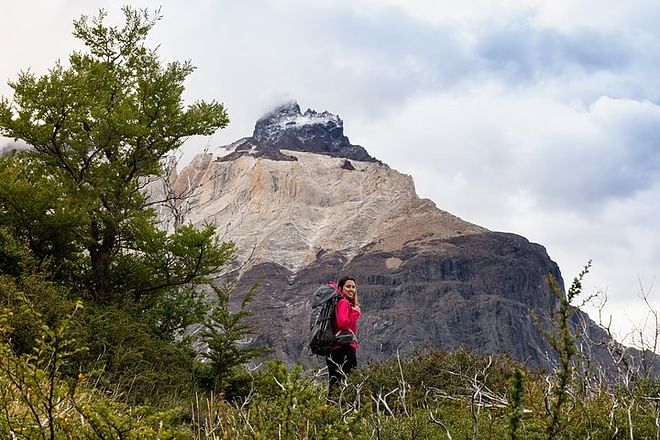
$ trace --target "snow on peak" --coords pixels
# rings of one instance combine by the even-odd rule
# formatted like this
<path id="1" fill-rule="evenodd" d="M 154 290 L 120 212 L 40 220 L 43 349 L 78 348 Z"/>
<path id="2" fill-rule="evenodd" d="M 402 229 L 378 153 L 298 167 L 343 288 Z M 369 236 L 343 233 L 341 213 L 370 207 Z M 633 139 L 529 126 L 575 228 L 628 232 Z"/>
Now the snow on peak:
<path id="1" fill-rule="evenodd" d="M 338 116 L 325 111 L 321 113 L 318 113 L 310 109 L 308 109 L 305 113 L 295 118 L 286 122 L 287 125 L 294 124 L 298 125 L 315 124 L 320 124 L 325 125 L 331 122 L 338 126 L 342 126 L 343 124 L 342 120 Z"/>
<path id="2" fill-rule="evenodd" d="M 304 114 L 301 112 L 300 107 L 296 101 L 289 101 L 279 106 L 259 119 L 255 128 L 255 135 L 258 127 L 270 132 L 274 129 L 283 130 L 309 125 L 325 125 L 332 123 L 333 125 L 341 127 L 343 123 L 339 117 L 327 111 L 320 113 L 308 108 Z"/>
<path id="3" fill-rule="evenodd" d="M 361 161 L 377 161 L 360 146 L 351 144 L 348 138 L 343 134 L 343 122 L 340 117 L 327 111 L 319 112 L 309 109 L 302 113 L 296 100 L 284 103 L 262 117 L 256 122 L 253 135 L 229 146 L 225 158 L 229 159 L 250 152 L 257 153 L 276 160 L 292 160 L 280 153 L 280 149 L 311 152 Z"/>

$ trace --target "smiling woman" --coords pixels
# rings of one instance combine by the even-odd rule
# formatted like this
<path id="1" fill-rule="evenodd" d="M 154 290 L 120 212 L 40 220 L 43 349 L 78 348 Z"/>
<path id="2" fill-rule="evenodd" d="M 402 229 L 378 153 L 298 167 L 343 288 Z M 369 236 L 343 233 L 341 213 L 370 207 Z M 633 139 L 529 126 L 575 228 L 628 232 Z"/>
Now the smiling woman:
<path id="1" fill-rule="evenodd" d="M 334 399 L 339 383 L 346 380 L 347 376 L 357 365 L 357 356 L 358 342 L 357 338 L 358 322 L 361 315 L 361 309 L 358 301 L 356 280 L 350 276 L 344 276 L 336 283 L 341 297 L 336 304 L 336 314 L 333 323 L 333 330 L 341 342 L 334 345 L 326 359 L 329 377 L 328 399 Z"/>

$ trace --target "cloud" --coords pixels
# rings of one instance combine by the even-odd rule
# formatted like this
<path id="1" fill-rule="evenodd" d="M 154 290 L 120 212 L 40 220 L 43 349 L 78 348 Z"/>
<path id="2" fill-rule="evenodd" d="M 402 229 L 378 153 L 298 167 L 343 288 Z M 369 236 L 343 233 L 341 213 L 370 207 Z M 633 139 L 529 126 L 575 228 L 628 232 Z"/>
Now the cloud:
<path id="1" fill-rule="evenodd" d="M 243 86 L 248 85 L 265 101 L 270 101 L 270 96 L 310 96 L 310 106 L 340 107 L 339 100 L 343 101 L 359 92 L 359 98 L 350 104 L 364 114 L 378 114 L 400 105 L 413 95 L 421 93 L 430 86 L 436 86 L 458 80 L 462 72 L 458 67 L 465 64 L 464 54 L 451 29 L 422 24 L 410 18 L 396 14 L 394 9 L 375 9 L 364 15 L 348 6 L 325 2 L 314 3 L 288 2 L 286 8 L 279 2 L 263 2 L 257 12 L 248 4 L 228 7 L 221 5 L 209 12 L 208 17 L 223 16 L 224 26 L 214 31 L 211 46 L 218 51 L 199 53 L 193 47 L 192 58 L 208 78 L 215 78 L 215 88 L 227 85 L 227 92 L 231 94 L 231 83 L 239 77 Z M 211 23 L 196 23 L 196 26 L 211 27 Z M 210 62 L 216 55 L 221 61 Z"/>
<path id="2" fill-rule="evenodd" d="M 6 154 L 14 150 L 22 150 L 28 148 L 26 144 L 22 142 L 17 142 L 3 136 L 0 136 L 0 155 Z"/>
<path id="3" fill-rule="evenodd" d="M 466 93 L 450 93 L 433 95 L 410 102 L 398 113 L 358 129 L 361 144 L 371 139 L 382 152 L 381 157 L 385 162 L 403 164 L 409 169 L 422 170 L 457 181 L 468 179 L 471 186 L 483 190 L 498 188 L 508 194 L 522 193 L 547 209 L 559 209 L 585 212 L 602 209 L 608 201 L 632 196 L 660 181 L 660 140 L 654 135 L 660 128 L 660 108 L 652 103 L 602 97 L 587 108 L 562 103 L 539 91 L 512 92 L 495 87 L 485 87 Z M 408 154 L 412 148 L 416 155 Z"/>
<path id="4" fill-rule="evenodd" d="M 524 19 L 519 21 L 488 29 L 479 33 L 475 51 L 478 57 L 482 59 L 490 74 L 494 74 L 511 83 L 542 81 L 547 78 L 563 77 L 577 73 L 590 74 L 602 70 L 622 70 L 627 68 L 631 62 L 628 42 L 622 40 L 618 34 L 584 30 L 567 35 L 552 29 L 541 29 L 533 27 L 529 21 Z"/>
<path id="5" fill-rule="evenodd" d="M 523 169 L 518 184 L 527 183 L 539 198 L 539 202 L 553 206 L 560 206 L 564 209 L 585 210 L 601 207 L 610 200 L 630 197 L 652 185 L 660 179 L 660 141 L 652 134 L 660 128 L 660 108 L 648 102 L 601 97 L 586 110 L 555 104 L 558 110 L 549 116 L 540 110 L 536 115 L 539 121 L 527 121 L 535 130 L 536 136 L 518 141 L 533 144 L 536 150 L 527 168 L 519 163 L 517 168 Z M 519 110 L 526 108 L 524 103 Z"/>

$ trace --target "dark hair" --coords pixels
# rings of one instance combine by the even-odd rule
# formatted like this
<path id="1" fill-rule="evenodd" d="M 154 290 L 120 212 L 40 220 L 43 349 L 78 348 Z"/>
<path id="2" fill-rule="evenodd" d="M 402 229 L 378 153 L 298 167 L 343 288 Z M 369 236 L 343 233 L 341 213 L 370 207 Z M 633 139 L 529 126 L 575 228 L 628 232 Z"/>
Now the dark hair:
<path id="1" fill-rule="evenodd" d="M 343 288 L 343 287 L 347 281 L 352 280 L 350 281 L 356 282 L 355 278 L 354 278 L 350 276 L 344 276 L 340 278 L 337 284 L 339 289 Z"/>

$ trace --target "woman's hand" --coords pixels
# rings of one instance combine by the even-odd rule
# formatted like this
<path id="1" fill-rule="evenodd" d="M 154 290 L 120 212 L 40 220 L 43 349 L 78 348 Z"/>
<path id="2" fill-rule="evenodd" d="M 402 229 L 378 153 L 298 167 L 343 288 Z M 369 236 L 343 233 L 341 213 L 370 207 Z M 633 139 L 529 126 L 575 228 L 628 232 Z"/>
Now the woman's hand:
<path id="1" fill-rule="evenodd" d="M 357 288 L 356 290 L 353 297 L 352 309 L 355 310 L 356 310 L 361 313 L 361 310 L 360 305 L 358 299 Z"/>

